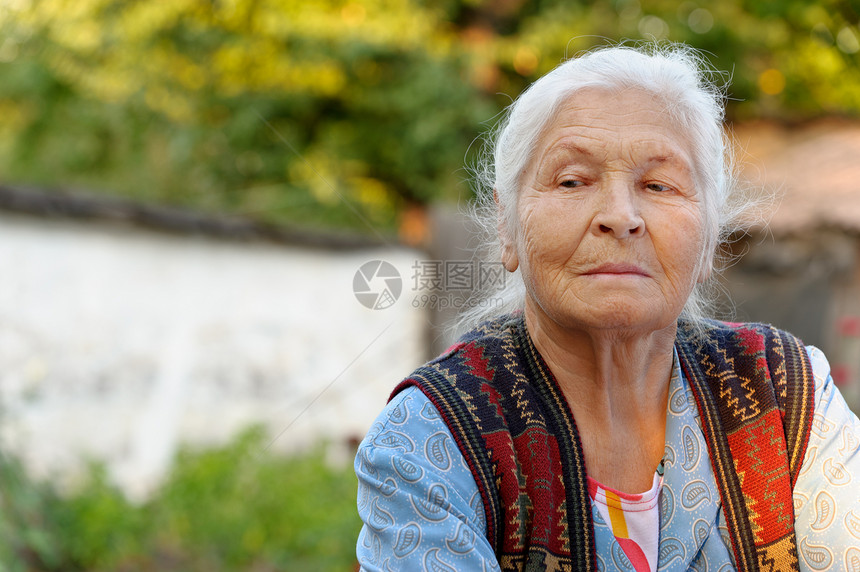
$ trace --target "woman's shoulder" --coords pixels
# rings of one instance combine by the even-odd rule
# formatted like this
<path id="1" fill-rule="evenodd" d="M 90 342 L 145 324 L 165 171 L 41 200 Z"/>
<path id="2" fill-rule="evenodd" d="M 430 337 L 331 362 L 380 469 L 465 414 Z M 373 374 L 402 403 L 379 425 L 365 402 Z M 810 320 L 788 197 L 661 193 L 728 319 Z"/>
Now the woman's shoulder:
<path id="1" fill-rule="evenodd" d="M 830 364 L 824 352 L 814 345 L 807 345 L 805 347 L 815 379 L 816 387 L 822 386 L 833 383 Z"/>
<path id="2" fill-rule="evenodd" d="M 821 431 L 821 423 L 825 421 L 824 428 L 834 425 L 847 431 L 849 427 L 855 430 L 860 434 L 860 420 L 847 404 L 836 383 L 833 378 L 829 361 L 823 352 L 815 346 L 810 345 L 805 347 L 809 359 L 814 381 L 814 410 L 813 431 Z"/>
<path id="3" fill-rule="evenodd" d="M 409 451 L 414 449 L 414 440 L 425 434 L 431 434 L 447 428 L 437 409 L 430 400 L 417 386 L 407 386 L 392 396 L 375 420 L 363 441 L 362 446 L 379 447 L 401 447 Z M 397 435 L 407 438 L 398 442 L 397 439 L 388 438 L 384 435 Z"/>
<path id="4" fill-rule="evenodd" d="M 481 562 L 494 562 L 493 551 L 485 537 L 486 525 L 482 500 L 468 464 L 457 447 L 449 430 L 431 401 L 418 388 L 408 387 L 393 397 L 378 417 L 358 449 L 354 467 L 358 481 L 357 510 L 364 524 L 357 545 L 357 556 L 364 570 L 390 570 L 388 563 L 397 562 L 396 569 L 453 569 L 437 564 L 437 557 L 458 565 L 455 569 L 479 569 Z"/>
<path id="5" fill-rule="evenodd" d="M 806 562 L 818 562 L 817 569 L 842 566 L 846 569 L 852 569 L 850 563 L 860 560 L 860 497 L 856 492 L 856 483 L 860 475 L 860 421 L 847 404 L 833 379 L 830 366 L 823 352 L 814 346 L 806 346 L 813 373 L 815 388 L 813 417 L 804 458 L 793 492 L 796 531 L 799 550 Z"/>
<path id="6" fill-rule="evenodd" d="M 407 388 L 419 388 L 421 392 L 432 396 L 432 402 L 446 412 L 450 404 L 458 402 L 463 394 L 476 395 L 489 391 L 497 396 L 490 388 L 498 381 L 496 374 L 497 370 L 518 366 L 520 361 L 514 349 L 522 343 L 523 321 L 519 312 L 500 316 L 483 323 L 467 332 L 443 353 L 414 370 L 395 387 L 392 396 L 399 396 Z M 451 389 L 456 385 L 456 390 Z"/>
<path id="7" fill-rule="evenodd" d="M 500 315 L 482 322 L 463 333 L 458 342 L 466 343 L 477 340 L 486 339 L 491 339 L 506 335 L 513 329 L 516 329 L 523 320 L 522 312 L 519 311 Z"/>
<path id="8" fill-rule="evenodd" d="M 513 338 L 521 328 L 523 321 L 521 311 L 508 314 L 504 314 L 480 323 L 463 333 L 454 343 L 438 356 L 426 364 L 428 366 L 451 361 L 471 349 L 479 347 L 485 350 L 496 351 Z"/>
<path id="9" fill-rule="evenodd" d="M 359 446 L 355 461 L 355 470 L 360 479 L 377 482 L 377 488 L 387 493 L 387 487 L 393 487 L 421 498 L 428 498 L 428 491 L 435 486 L 442 486 L 447 492 L 442 506 L 460 516 L 466 515 L 468 520 L 483 524 L 483 513 L 480 496 L 467 462 L 458 448 L 451 432 L 432 402 L 418 388 L 410 387 L 397 394 L 384 408 Z"/>
<path id="10" fill-rule="evenodd" d="M 762 322 L 747 322 L 725 321 L 713 319 L 693 320 L 682 319 L 678 320 L 678 340 L 682 343 L 692 343 L 696 344 L 711 343 L 735 339 L 741 339 L 749 342 L 756 341 L 778 341 L 784 344 L 788 341 L 800 343 L 800 339 L 792 333 L 768 323 Z"/>
<path id="11" fill-rule="evenodd" d="M 812 364 L 811 353 L 800 338 L 770 324 L 758 322 L 728 322 L 713 320 L 706 320 L 693 323 L 680 320 L 675 347 L 685 363 L 697 365 L 708 371 L 721 370 L 732 370 L 745 373 L 745 377 L 755 377 L 764 372 L 762 379 L 767 379 L 782 387 L 792 379 L 807 379 L 811 381 L 809 374 Z M 802 392 L 812 392 L 812 387 L 803 385 Z M 818 362 L 818 369 L 824 366 Z"/>

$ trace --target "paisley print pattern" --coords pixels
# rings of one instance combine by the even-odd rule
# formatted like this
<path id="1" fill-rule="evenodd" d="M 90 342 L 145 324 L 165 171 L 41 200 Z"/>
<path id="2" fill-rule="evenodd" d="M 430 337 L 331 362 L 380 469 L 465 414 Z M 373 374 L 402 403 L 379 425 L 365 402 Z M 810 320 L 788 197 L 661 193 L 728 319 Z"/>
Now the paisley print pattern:
<path id="1" fill-rule="evenodd" d="M 831 526 L 834 518 L 836 507 L 836 502 L 832 496 L 826 491 L 820 491 L 815 498 L 814 504 L 816 517 L 814 522 L 810 526 L 811 530 L 816 531 L 825 530 Z"/>
<path id="2" fill-rule="evenodd" d="M 860 517 L 855 514 L 853 510 L 845 514 L 844 523 L 845 529 L 855 538 L 858 540 L 858 546 L 860 546 Z"/>
<path id="3" fill-rule="evenodd" d="M 669 538 L 660 542 L 659 557 L 659 565 L 661 570 L 671 569 L 680 565 L 684 562 L 686 555 L 686 551 L 684 545 L 676 538 Z"/>
<path id="4" fill-rule="evenodd" d="M 440 431 L 430 437 L 425 444 L 425 455 L 432 464 L 439 470 L 444 472 L 450 468 L 451 463 L 451 459 L 448 448 L 452 441 L 451 437 L 446 433 Z"/>
<path id="5" fill-rule="evenodd" d="M 838 451 L 841 457 L 849 456 L 852 452 L 856 452 L 860 447 L 860 439 L 856 433 L 851 430 L 851 428 L 846 426 L 842 428 L 841 436 L 842 440 L 842 444 Z"/>
<path id="6" fill-rule="evenodd" d="M 477 487 L 466 462 L 437 410 L 421 392 L 413 388 L 402 391 L 389 403 L 360 446 L 355 465 L 359 479 L 358 508 L 364 524 L 357 545 L 357 556 L 364 571 L 412 570 L 421 571 L 475 570 L 488 572 L 501 570 L 485 534 L 484 512 Z M 829 375 L 829 365 L 820 350 L 808 348 L 815 376 L 815 422 L 793 497 L 801 571 L 840 570 L 860 571 L 860 422 L 847 407 Z M 660 539 L 657 569 L 661 571 L 705 570 L 727 572 L 736 569 L 720 499 L 693 397 L 676 361 L 669 392 L 663 486 L 660 495 Z M 631 565 L 596 506 L 592 505 L 599 570 L 629 570 Z"/>
<path id="7" fill-rule="evenodd" d="M 705 482 L 700 480 L 691 482 L 684 486 L 681 497 L 683 507 L 687 510 L 695 510 L 700 504 L 711 501 L 710 492 Z"/>
<path id="8" fill-rule="evenodd" d="M 795 505 L 797 540 L 801 563 L 809 570 L 860 570 L 860 422 L 849 410 L 829 375 L 829 367 L 822 353 L 814 347 L 810 351 L 816 386 L 814 423 L 806 458 L 802 468 L 803 472 L 796 485 Z"/>
<path id="9" fill-rule="evenodd" d="M 824 475 L 827 481 L 832 485 L 836 487 L 841 486 L 845 486 L 851 483 L 853 479 L 851 474 L 842 463 L 840 463 L 831 458 L 825 460 L 823 468 Z"/>
<path id="10" fill-rule="evenodd" d="M 408 524 L 398 532 L 395 544 L 393 550 L 395 556 L 402 559 L 406 557 L 414 551 L 421 543 L 421 528 L 413 522 Z"/>
<path id="11" fill-rule="evenodd" d="M 728 548 L 718 530 L 717 525 L 723 523 L 718 490 L 709 459 L 707 446 L 702 433 L 692 392 L 681 372 L 676 355 L 676 364 L 670 384 L 670 395 L 674 396 L 668 412 L 666 426 L 666 449 L 677 453 L 671 458 L 664 458 L 664 477 L 661 508 L 660 554 L 658 571 L 689 570 L 717 570 L 722 563 L 734 563 Z"/>
<path id="12" fill-rule="evenodd" d="M 799 541 L 799 550 L 804 562 L 810 569 L 818 571 L 821 570 L 828 570 L 831 566 L 833 562 L 833 553 L 826 546 L 811 544 L 806 536 Z"/>
<path id="13" fill-rule="evenodd" d="M 699 442 L 695 437 L 692 427 L 687 426 L 682 429 L 682 440 L 684 448 L 684 460 L 682 467 L 687 471 L 692 470 L 700 460 L 700 446 Z"/>
<path id="14" fill-rule="evenodd" d="M 354 464 L 359 479 L 358 509 L 364 523 L 357 545 L 357 555 L 363 571 L 408 571 L 458 572 L 463 570 L 498 571 L 499 567 L 486 538 L 483 506 L 473 478 L 449 431 L 434 406 L 415 388 L 403 392 L 389 403 L 361 444 Z"/>
<path id="15" fill-rule="evenodd" d="M 846 572 L 860 572 L 860 548 L 849 548 L 845 555 L 845 559 L 844 563 Z"/>
<path id="16" fill-rule="evenodd" d="M 699 542 L 704 543 L 704 540 L 709 536 L 711 528 L 711 523 L 703 519 L 698 519 L 695 523 L 693 527 L 693 535 Z"/>

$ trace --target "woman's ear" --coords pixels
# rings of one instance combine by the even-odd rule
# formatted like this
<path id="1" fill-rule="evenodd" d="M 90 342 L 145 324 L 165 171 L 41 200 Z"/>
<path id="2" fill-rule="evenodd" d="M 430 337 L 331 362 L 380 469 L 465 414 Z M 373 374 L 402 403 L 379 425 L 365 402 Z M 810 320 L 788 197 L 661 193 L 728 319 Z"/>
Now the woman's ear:
<path id="1" fill-rule="evenodd" d="M 517 269 L 519 264 L 515 246 L 509 231 L 503 206 L 499 201 L 497 190 L 493 189 L 493 196 L 497 209 L 497 230 L 501 247 L 501 256 L 503 265 L 507 271 L 513 272 Z"/>

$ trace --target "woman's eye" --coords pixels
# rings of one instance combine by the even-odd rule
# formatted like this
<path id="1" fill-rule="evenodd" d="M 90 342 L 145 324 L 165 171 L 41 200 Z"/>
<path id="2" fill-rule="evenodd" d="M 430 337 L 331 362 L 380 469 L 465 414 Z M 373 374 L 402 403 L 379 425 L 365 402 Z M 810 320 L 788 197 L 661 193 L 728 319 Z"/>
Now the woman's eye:
<path id="1" fill-rule="evenodd" d="M 584 185 L 584 181 L 573 179 L 566 179 L 561 182 L 560 186 L 567 188 L 573 188 L 578 187 Z"/>
<path id="2" fill-rule="evenodd" d="M 649 190 L 657 192 L 666 192 L 672 189 L 666 185 L 658 183 L 647 183 L 645 187 Z"/>

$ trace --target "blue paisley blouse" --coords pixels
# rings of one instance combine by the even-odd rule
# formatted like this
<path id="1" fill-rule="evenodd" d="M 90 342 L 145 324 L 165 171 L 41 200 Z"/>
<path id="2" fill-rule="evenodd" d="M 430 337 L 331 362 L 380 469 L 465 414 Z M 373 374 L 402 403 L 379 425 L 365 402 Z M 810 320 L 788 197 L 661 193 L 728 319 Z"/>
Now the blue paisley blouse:
<path id="1" fill-rule="evenodd" d="M 382 411 L 358 449 L 354 467 L 358 478 L 358 510 L 364 524 L 357 543 L 357 556 L 363 571 L 483 571 L 500 570 L 485 534 L 485 518 L 478 489 L 466 463 L 436 408 L 414 386 L 398 394 Z M 801 569 L 812 571 L 833 570 L 860 571 L 860 421 L 847 406 L 831 378 L 829 365 L 819 349 L 808 347 L 815 378 L 815 412 L 809 444 L 793 496 Z M 661 493 L 658 570 L 734 571 L 735 567 L 717 487 L 690 387 L 681 372 L 676 356 L 670 387 L 669 412 L 667 416 L 664 478 Z M 634 570 L 609 528 L 593 505 L 598 565 L 601 570 Z"/>

